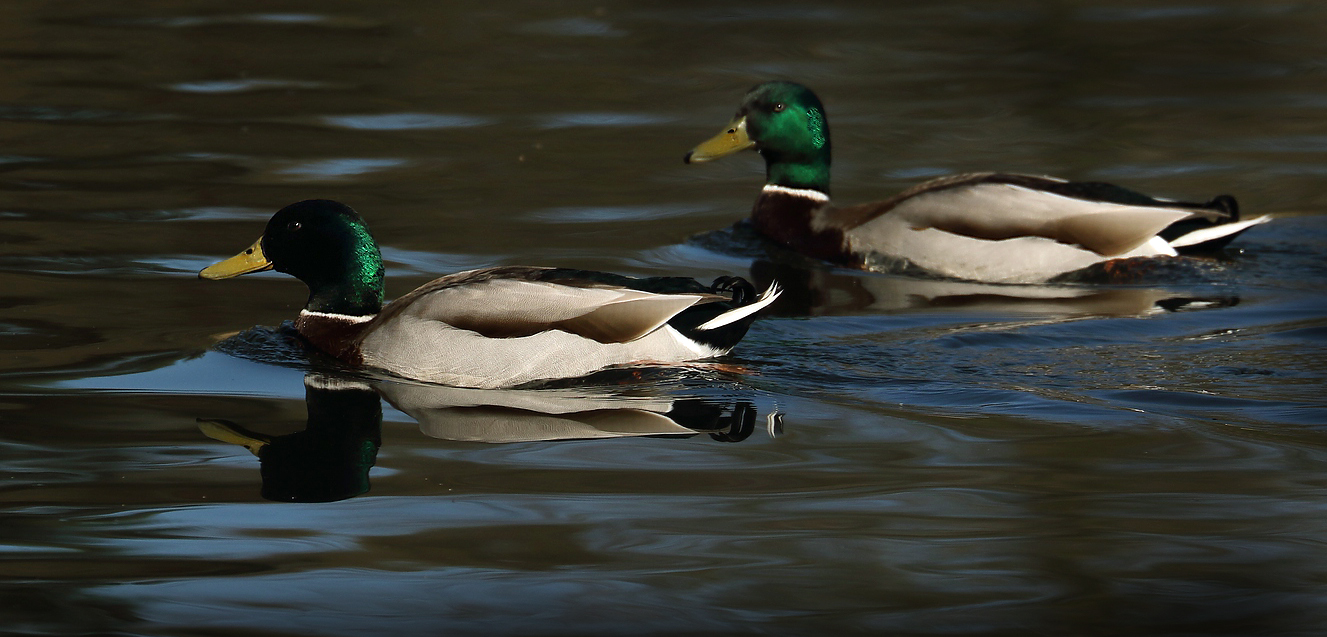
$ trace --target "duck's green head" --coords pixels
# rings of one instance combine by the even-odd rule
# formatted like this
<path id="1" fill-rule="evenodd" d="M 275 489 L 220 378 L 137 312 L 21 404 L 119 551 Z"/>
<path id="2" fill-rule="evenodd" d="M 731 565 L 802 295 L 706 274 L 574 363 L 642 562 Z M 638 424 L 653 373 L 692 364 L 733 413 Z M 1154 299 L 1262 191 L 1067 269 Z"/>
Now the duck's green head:
<path id="1" fill-rule="evenodd" d="M 706 162 L 752 147 L 765 158 L 767 166 L 767 183 L 793 188 L 811 188 L 828 194 L 831 157 L 830 132 L 823 105 L 817 96 L 805 86 L 788 81 L 772 81 L 758 85 L 748 92 L 731 123 L 719 134 L 690 151 L 684 158 L 687 163 Z"/>
<path id="2" fill-rule="evenodd" d="M 379 249 L 362 218 L 350 207 L 331 200 L 306 200 L 287 206 L 276 213 L 269 222 L 262 237 L 242 253 L 204 269 L 198 276 L 207 279 L 225 279 L 248 273 L 271 269 L 292 275 L 306 283 L 311 292 L 305 310 L 352 315 L 374 315 L 382 308 L 384 270 Z"/>

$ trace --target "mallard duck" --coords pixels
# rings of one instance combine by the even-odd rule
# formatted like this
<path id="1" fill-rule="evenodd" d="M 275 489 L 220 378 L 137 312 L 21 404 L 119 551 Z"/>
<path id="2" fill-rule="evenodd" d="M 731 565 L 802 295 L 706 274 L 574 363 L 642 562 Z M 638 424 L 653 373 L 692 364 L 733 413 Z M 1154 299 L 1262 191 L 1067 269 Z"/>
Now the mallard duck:
<path id="1" fill-rule="evenodd" d="M 381 369 L 406 378 L 457 386 L 488 388 L 515 386 L 537 380 L 578 377 L 609 366 L 634 363 L 672 363 L 709 358 L 727 353 L 745 334 L 756 313 L 774 301 L 780 292 L 774 284 L 758 297 L 750 283 L 738 277 L 721 277 L 708 287 L 685 277 L 634 278 L 606 273 L 547 267 L 505 266 L 460 272 L 436 279 L 384 306 L 384 268 L 378 247 L 362 218 L 347 205 L 327 200 L 307 200 L 284 207 L 271 218 L 262 237 L 242 253 L 200 271 L 201 279 L 222 279 L 270 269 L 296 276 L 310 288 L 309 298 L 294 325 L 308 343 L 350 365 Z"/>
<path id="2" fill-rule="evenodd" d="M 913 265 L 935 275 L 986 282 L 1035 283 L 1113 259 L 1165 256 L 1222 247 L 1243 230 L 1270 219 L 1266 216 L 1240 221 L 1236 199 L 1225 194 L 1205 203 L 1188 203 L 1155 198 L 1106 183 L 1068 181 L 1051 177 L 1000 173 L 959 174 L 924 182 L 884 201 L 840 208 L 830 203 L 831 140 L 823 103 L 810 89 L 792 82 L 774 81 L 755 86 L 746 95 L 734 119 L 721 133 L 691 150 L 684 158 L 687 163 L 705 162 L 747 149 L 757 150 L 766 160 L 767 182 L 753 207 L 752 222 L 761 233 L 807 256 L 862 269 L 896 269 Z"/>

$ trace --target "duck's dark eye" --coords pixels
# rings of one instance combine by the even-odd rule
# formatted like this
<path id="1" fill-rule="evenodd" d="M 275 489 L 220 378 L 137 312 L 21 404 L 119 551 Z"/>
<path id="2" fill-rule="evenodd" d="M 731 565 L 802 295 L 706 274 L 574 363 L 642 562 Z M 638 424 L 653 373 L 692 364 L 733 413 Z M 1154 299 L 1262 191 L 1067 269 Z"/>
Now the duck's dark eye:
<path id="1" fill-rule="evenodd" d="M 302 226 L 301 222 L 297 221 L 292 221 L 288 223 L 287 228 L 291 232 L 300 230 Z"/>
<path id="2" fill-rule="evenodd" d="M 781 102 L 774 104 L 772 111 L 776 113 L 781 112 L 787 108 L 785 104 Z"/>

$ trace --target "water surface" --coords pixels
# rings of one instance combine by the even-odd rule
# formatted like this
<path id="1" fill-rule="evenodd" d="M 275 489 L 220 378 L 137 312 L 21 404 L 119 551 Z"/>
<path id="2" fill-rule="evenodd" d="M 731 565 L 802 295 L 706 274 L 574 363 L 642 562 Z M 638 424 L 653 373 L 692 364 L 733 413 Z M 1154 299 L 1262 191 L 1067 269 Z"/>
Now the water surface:
<path id="1" fill-rule="evenodd" d="M 10 3 L 0 27 L 0 623 L 7 634 L 223 635 L 504 634 L 1313 635 L 1327 624 L 1324 498 L 1327 244 L 1327 10 L 1312 2 L 1083 5 L 1075 2 L 745 4 L 282 2 Z M 637 275 L 744 276 L 784 282 L 790 293 L 720 367 L 636 372 L 535 392 L 455 392 L 363 377 L 298 349 L 277 328 L 302 306 L 303 285 L 273 272 L 220 283 L 196 280 L 197 269 L 250 245 L 277 207 L 310 196 L 344 200 L 365 215 L 384 249 L 391 297 L 445 272 L 506 262 L 594 268 Z M 1114 182 L 1161 196 L 1198 200 L 1229 191 L 1248 213 L 1277 212 L 1277 221 L 1248 231 L 1220 261 L 1190 263 L 1129 286 L 986 286 L 836 270 L 769 251 L 739 226 L 762 180 L 755 154 L 687 167 L 681 155 L 725 124 L 748 86 L 775 77 L 811 84 L 825 101 L 835 137 L 834 196 L 845 203 L 881 198 L 930 176 L 991 168 Z"/>

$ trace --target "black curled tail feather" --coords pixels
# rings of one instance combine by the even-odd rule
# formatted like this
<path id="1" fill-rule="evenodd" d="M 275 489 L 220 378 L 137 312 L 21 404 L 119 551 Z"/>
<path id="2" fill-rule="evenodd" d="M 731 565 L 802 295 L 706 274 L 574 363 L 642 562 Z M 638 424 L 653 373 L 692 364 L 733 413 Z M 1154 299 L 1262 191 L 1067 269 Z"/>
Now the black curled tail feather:
<path id="1" fill-rule="evenodd" d="M 715 279 L 708 291 L 713 294 L 730 297 L 730 300 L 698 304 L 680 313 L 667 323 L 692 341 L 724 351 L 731 349 L 744 337 L 756 317 L 756 313 L 717 327 L 701 330 L 701 326 L 732 310 L 748 306 L 761 300 L 754 286 L 744 278 L 735 276 L 722 276 Z"/>
<path id="2" fill-rule="evenodd" d="M 732 307 L 739 307 L 747 305 L 755 301 L 758 296 L 756 289 L 751 283 L 742 277 L 734 276 L 720 276 L 714 280 L 709 289 L 711 293 L 731 296 Z"/>
<path id="3" fill-rule="evenodd" d="M 1168 242 L 1172 242 L 1194 231 L 1240 221 L 1241 217 L 1237 198 L 1228 194 L 1220 194 L 1204 204 L 1188 204 L 1187 207 L 1203 210 L 1209 210 L 1222 213 L 1220 217 L 1196 217 L 1176 222 L 1160 232 L 1159 235 Z M 1181 254 L 1192 255 L 1209 255 L 1217 253 L 1228 245 L 1240 233 L 1236 232 L 1213 240 L 1190 246 L 1176 247 Z"/>
<path id="4" fill-rule="evenodd" d="M 1224 222 L 1234 222 L 1240 220 L 1240 213 L 1238 203 L 1234 196 L 1227 194 L 1222 194 L 1215 197 L 1206 204 L 1206 207 L 1215 210 L 1220 210 L 1228 214 L 1229 218 Z"/>

